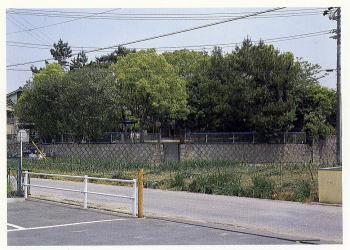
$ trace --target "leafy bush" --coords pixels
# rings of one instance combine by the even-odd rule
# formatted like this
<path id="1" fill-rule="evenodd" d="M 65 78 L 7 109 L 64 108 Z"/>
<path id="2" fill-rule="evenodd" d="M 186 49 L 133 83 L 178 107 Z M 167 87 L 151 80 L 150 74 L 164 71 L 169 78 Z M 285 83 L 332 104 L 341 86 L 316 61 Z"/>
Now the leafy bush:
<path id="1" fill-rule="evenodd" d="M 16 192 L 13 187 L 12 184 L 8 183 L 7 186 L 7 197 L 10 198 L 15 197 L 17 195 Z"/>
<path id="2" fill-rule="evenodd" d="M 264 198 L 271 199 L 273 194 L 275 190 L 275 185 L 273 181 L 263 177 L 257 176 L 252 179 L 253 186 L 252 184 L 251 189 L 251 195 L 256 198 Z"/>
<path id="3" fill-rule="evenodd" d="M 210 174 L 198 176 L 194 179 L 192 181 L 188 186 L 188 190 L 192 192 L 198 192 L 210 194 L 216 194 L 231 195 L 240 196 L 244 195 L 245 191 L 240 182 L 240 178 L 236 175 L 224 173 L 219 173 L 217 174 Z"/>
<path id="4" fill-rule="evenodd" d="M 310 181 L 306 180 L 300 180 L 295 183 L 294 188 L 295 191 L 293 193 L 291 199 L 294 201 L 304 202 L 306 200 L 311 197 L 311 185 Z"/>
<path id="5" fill-rule="evenodd" d="M 174 189 L 177 190 L 185 191 L 186 189 L 185 176 L 181 173 L 176 173 L 173 179 L 172 177 L 169 182 L 169 187 Z"/>

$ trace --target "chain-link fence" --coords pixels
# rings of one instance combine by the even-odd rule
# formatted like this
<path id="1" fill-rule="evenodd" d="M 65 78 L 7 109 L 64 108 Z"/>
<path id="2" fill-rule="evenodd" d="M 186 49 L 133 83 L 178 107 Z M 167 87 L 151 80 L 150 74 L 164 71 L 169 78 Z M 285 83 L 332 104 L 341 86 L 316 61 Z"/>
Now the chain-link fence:
<path id="1" fill-rule="evenodd" d="M 307 144 L 263 144 L 241 143 L 196 143 L 179 144 L 179 161 L 165 161 L 163 143 L 37 143 L 23 143 L 23 169 L 32 171 L 95 176 L 125 179 L 135 179 L 137 169 L 145 168 L 145 186 L 149 188 L 156 188 L 244 196 L 300 200 L 297 193 L 301 192 L 317 197 L 317 170 L 321 167 L 327 167 L 331 164 L 336 162 L 335 138 L 332 137 L 311 146 Z M 18 160 L 20 149 L 19 143 L 7 144 L 8 183 L 13 183 L 12 187 L 16 187 Z M 259 192 L 269 192 L 263 195 Z"/>
<path id="2" fill-rule="evenodd" d="M 194 144 L 199 143 L 244 143 L 257 144 L 261 143 L 280 144 L 307 144 L 307 139 L 305 132 L 286 132 L 278 133 L 276 136 L 267 138 L 258 134 L 254 132 L 204 132 L 200 133 L 190 132 L 185 135 L 185 143 L 190 143 Z"/>
<path id="3" fill-rule="evenodd" d="M 229 160 L 239 162 L 255 164 L 278 163 L 296 163 L 307 164 L 311 163 L 318 164 L 336 164 L 336 144 L 335 137 L 330 137 L 325 140 L 322 140 L 312 145 L 306 144 L 275 144 L 241 143 L 189 143 L 180 145 L 180 160 Z"/>
<path id="4" fill-rule="evenodd" d="M 160 143 L 161 137 L 160 133 L 136 132 L 107 132 L 92 141 L 84 136 L 80 136 L 73 133 L 64 133 L 57 137 L 45 142 L 50 143 Z"/>

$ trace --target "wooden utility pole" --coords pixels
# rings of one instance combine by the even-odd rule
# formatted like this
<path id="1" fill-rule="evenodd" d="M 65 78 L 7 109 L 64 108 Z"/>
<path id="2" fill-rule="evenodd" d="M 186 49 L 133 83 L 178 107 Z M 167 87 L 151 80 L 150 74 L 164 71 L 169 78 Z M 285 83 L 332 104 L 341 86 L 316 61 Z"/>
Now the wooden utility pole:
<path id="1" fill-rule="evenodd" d="M 337 157 L 337 161 L 338 165 L 342 165 L 342 115 L 341 110 L 342 112 L 341 103 L 341 9 L 342 8 L 338 7 L 336 12 L 337 28 L 337 100 L 336 121 L 336 133 L 337 139 L 336 137 Z"/>
<path id="2" fill-rule="evenodd" d="M 341 87 L 341 7 L 331 7 L 324 11 L 323 15 L 328 15 L 329 19 L 337 21 L 337 28 L 335 31 L 336 35 L 331 37 L 332 38 L 337 39 L 337 70 L 336 68 L 337 74 L 337 90 L 336 97 L 337 101 L 336 106 L 336 157 L 337 163 L 340 167 L 342 164 L 342 116 Z"/>

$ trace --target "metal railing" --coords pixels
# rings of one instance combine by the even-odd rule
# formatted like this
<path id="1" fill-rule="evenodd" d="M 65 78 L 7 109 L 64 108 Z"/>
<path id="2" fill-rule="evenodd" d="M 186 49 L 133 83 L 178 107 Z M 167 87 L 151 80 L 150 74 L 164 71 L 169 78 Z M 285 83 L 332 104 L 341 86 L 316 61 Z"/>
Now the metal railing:
<path id="1" fill-rule="evenodd" d="M 33 172 L 28 172 L 27 169 L 24 173 L 24 184 L 23 182 L 24 190 L 24 198 L 28 198 L 28 187 L 34 187 L 59 190 L 74 192 L 83 193 L 83 208 L 87 210 L 88 200 L 88 194 L 91 194 L 114 197 L 130 199 L 132 202 L 132 215 L 135 216 L 137 215 L 138 205 L 138 196 L 137 183 L 137 179 L 127 180 L 119 179 L 103 178 L 84 176 L 76 176 L 56 174 L 39 173 Z M 111 181 L 125 183 L 133 183 L 133 196 L 128 196 L 111 194 L 95 192 L 88 191 L 88 180 L 98 180 Z M 83 190 L 72 189 L 64 188 L 53 187 L 40 185 L 29 184 L 28 179 L 29 175 L 46 176 L 64 177 L 68 178 L 77 179 L 83 179 L 84 183 Z"/>

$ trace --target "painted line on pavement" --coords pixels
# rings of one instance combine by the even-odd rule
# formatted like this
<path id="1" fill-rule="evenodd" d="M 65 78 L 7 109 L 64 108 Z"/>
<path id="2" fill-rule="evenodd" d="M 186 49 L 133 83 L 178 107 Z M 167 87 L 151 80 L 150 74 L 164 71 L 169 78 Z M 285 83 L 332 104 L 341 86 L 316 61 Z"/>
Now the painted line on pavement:
<path id="1" fill-rule="evenodd" d="M 19 231 L 33 230 L 42 229 L 54 228 L 61 227 L 71 226 L 78 225 L 88 224 L 99 223 L 107 222 L 118 221 L 122 221 L 127 219 L 111 219 L 109 220 L 92 221 L 82 222 L 74 223 L 64 224 L 48 226 L 34 227 L 31 228 L 15 227 L 16 229 L 7 230 L 8 232 Z"/>
<path id="2" fill-rule="evenodd" d="M 20 226 L 8 223 L 7 224 L 8 226 L 18 229 L 22 230 L 26 228 Z"/>

